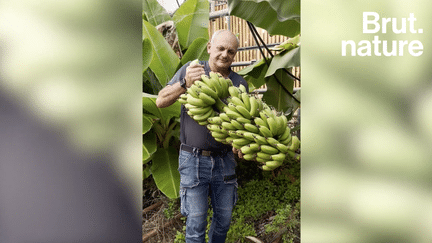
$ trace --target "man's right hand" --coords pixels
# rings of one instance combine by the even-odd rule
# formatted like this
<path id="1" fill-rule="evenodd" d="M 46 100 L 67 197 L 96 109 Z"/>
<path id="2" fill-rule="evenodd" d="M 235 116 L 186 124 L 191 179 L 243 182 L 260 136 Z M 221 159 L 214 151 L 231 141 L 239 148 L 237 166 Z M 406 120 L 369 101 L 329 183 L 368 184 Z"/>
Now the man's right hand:
<path id="1" fill-rule="evenodd" d="M 201 80 L 201 75 L 205 74 L 204 67 L 203 65 L 197 64 L 190 64 L 186 69 L 186 77 L 185 75 L 186 82 L 186 86 L 187 88 L 191 87 L 194 82 L 198 80 Z"/>

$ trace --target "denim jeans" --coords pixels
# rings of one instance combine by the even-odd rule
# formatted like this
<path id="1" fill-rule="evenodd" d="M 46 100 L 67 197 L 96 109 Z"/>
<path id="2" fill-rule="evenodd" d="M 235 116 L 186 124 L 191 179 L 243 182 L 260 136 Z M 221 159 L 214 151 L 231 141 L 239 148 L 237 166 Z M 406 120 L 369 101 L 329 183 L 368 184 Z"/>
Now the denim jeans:
<path id="1" fill-rule="evenodd" d="M 213 212 L 213 217 L 209 232 L 209 243 L 224 243 L 229 229 L 233 208 L 237 200 L 237 180 L 235 174 L 236 163 L 232 151 L 219 156 L 202 156 L 195 148 L 192 153 L 181 150 L 179 158 L 180 185 L 181 211 L 182 215 L 187 216 L 186 227 L 186 243 L 204 243 L 207 223 L 208 197 L 210 196 Z"/>

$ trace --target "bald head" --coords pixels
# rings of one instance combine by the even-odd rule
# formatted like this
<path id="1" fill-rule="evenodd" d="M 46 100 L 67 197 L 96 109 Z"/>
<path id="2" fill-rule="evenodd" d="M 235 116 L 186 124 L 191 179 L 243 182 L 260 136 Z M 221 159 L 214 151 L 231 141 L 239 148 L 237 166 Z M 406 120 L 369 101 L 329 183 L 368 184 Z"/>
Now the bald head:
<path id="1" fill-rule="evenodd" d="M 239 39 L 230 31 L 228 30 L 222 29 L 214 32 L 211 39 L 211 43 L 214 43 L 217 39 L 222 38 L 228 38 L 235 39 L 235 40 L 237 44 L 237 49 L 240 43 L 239 44 Z"/>

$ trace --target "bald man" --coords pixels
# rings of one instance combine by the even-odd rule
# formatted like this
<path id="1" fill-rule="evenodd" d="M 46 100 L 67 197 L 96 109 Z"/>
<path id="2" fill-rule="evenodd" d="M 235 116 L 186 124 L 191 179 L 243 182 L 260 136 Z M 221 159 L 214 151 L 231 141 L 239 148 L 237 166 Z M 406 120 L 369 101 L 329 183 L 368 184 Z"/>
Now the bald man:
<path id="1" fill-rule="evenodd" d="M 187 217 L 186 226 L 186 243 L 205 243 L 205 234 L 207 223 L 208 198 L 210 195 L 213 211 L 213 216 L 209 234 L 209 243 L 225 242 L 226 236 L 229 229 L 233 207 L 237 200 L 237 179 L 235 171 L 236 164 L 234 152 L 239 152 L 228 145 L 215 141 L 205 126 L 201 126 L 188 115 L 186 109 L 182 105 L 180 121 L 181 125 L 180 132 L 180 140 L 181 144 L 179 158 L 180 185 L 181 213 Z M 159 108 L 170 106 L 196 81 L 201 79 L 201 74 L 209 75 L 210 71 L 217 72 L 223 76 L 232 80 L 234 86 L 244 85 L 248 89 L 247 82 L 239 75 L 232 71 L 230 67 L 237 52 L 239 42 L 236 36 L 228 30 L 220 30 L 215 32 L 207 46 L 207 51 L 209 55 L 209 61 L 201 61 L 196 65 L 189 62 L 179 69 L 172 79 L 159 93 L 156 103 Z"/>

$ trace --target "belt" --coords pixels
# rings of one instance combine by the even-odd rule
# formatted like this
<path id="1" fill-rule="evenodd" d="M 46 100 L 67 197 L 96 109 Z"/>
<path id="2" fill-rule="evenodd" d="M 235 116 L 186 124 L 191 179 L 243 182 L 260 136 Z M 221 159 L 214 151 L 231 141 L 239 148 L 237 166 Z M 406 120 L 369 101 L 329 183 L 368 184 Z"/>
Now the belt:
<path id="1" fill-rule="evenodd" d="M 195 148 L 198 152 L 200 154 L 204 156 L 215 156 L 222 153 L 221 152 L 223 151 L 217 151 L 219 152 L 213 151 L 205 150 L 193 147 L 183 144 L 182 144 L 180 148 L 181 150 L 186 151 L 191 153 L 195 152 L 194 151 Z"/>

